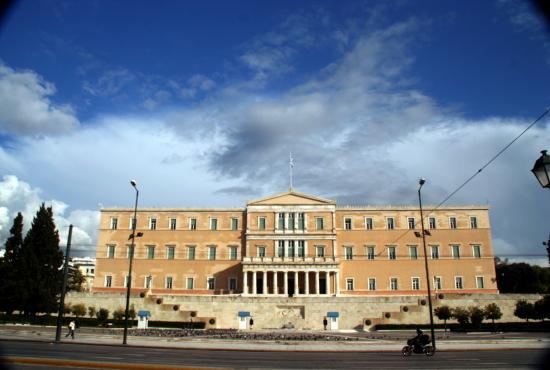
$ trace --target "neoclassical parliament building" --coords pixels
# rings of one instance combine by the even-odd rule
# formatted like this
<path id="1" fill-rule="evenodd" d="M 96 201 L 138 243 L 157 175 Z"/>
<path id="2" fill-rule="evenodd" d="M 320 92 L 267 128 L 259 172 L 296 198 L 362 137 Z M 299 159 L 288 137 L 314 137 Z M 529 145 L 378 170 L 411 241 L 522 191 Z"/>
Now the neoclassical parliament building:
<path id="1" fill-rule="evenodd" d="M 421 296 L 427 292 L 419 208 L 412 206 L 354 206 L 338 205 L 335 201 L 291 191 L 248 202 L 244 208 L 142 208 L 138 210 L 136 230 L 141 236 L 136 238 L 132 278 L 132 291 L 166 295 L 270 297 Z M 448 206 L 432 211 L 427 207 L 424 213 L 428 259 L 433 291 L 437 293 L 497 293 L 488 206 Z M 132 252 L 130 241 L 134 210 L 130 208 L 102 208 L 101 213 L 94 292 L 125 292 L 128 279 L 129 256 Z"/>

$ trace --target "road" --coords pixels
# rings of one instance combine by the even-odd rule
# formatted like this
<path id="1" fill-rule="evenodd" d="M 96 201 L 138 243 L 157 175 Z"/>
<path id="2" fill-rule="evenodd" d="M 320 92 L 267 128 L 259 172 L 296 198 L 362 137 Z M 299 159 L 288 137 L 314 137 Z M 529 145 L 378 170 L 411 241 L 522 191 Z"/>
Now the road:
<path id="1" fill-rule="evenodd" d="M 8 369 L 18 370 L 54 368 L 64 365 L 64 368 L 93 368 L 123 365 L 127 369 L 148 369 L 172 366 L 176 368 L 272 369 L 431 369 L 543 369 L 545 350 L 523 350 L 439 351 L 432 359 L 420 354 L 405 358 L 398 352 L 291 352 L 206 350 L 196 350 L 169 348 L 151 348 L 111 345 L 98 345 L 63 343 L 58 344 L 43 342 L 1 340 L 0 345 L 5 359 L 16 358 L 51 360 L 47 367 L 22 363 L 10 363 Z M 550 363 L 547 356 L 546 364 Z"/>

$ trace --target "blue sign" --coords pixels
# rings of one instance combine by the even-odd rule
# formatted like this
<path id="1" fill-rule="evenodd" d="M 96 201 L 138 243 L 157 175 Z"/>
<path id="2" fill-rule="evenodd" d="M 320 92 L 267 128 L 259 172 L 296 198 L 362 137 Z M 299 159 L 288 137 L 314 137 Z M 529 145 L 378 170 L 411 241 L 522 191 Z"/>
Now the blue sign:
<path id="1" fill-rule="evenodd" d="M 250 314 L 250 312 L 246 311 L 239 311 L 238 313 L 238 317 L 248 317 L 252 316 Z"/>
<path id="2" fill-rule="evenodd" d="M 334 317 L 337 318 L 339 317 L 339 312 L 327 312 L 327 315 L 326 316 L 330 318 Z"/>
<path id="3" fill-rule="evenodd" d="M 150 311 L 141 310 L 140 311 L 139 310 L 137 314 L 138 316 L 139 317 L 151 317 Z"/>

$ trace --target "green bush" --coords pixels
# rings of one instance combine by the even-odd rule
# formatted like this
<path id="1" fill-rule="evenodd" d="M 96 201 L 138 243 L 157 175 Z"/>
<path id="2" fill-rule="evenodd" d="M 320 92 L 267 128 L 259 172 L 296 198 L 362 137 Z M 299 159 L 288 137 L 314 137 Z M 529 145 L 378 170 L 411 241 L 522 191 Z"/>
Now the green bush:
<path id="1" fill-rule="evenodd" d="M 94 318 L 96 315 L 97 311 L 95 307 L 96 306 L 91 306 L 89 307 L 88 308 L 88 315 L 90 318 Z"/>
<path id="2" fill-rule="evenodd" d="M 108 310 L 104 308 L 100 308 L 97 312 L 96 315 L 98 322 L 101 325 L 106 325 L 108 318 L 109 314 L 109 310 Z"/>
<path id="3" fill-rule="evenodd" d="M 470 306 L 468 310 L 470 316 L 469 318 L 471 323 L 474 328 L 478 328 L 480 327 L 482 322 L 485 317 L 485 314 L 483 310 L 478 307 L 474 306 Z"/>
<path id="4" fill-rule="evenodd" d="M 86 306 L 83 304 L 77 304 L 72 306 L 71 311 L 72 313 L 76 318 L 85 316 L 86 312 Z"/>
<path id="5" fill-rule="evenodd" d="M 456 319 L 460 326 L 464 328 L 468 325 L 470 317 L 470 313 L 465 309 L 461 307 L 457 307 L 452 310 L 452 317 Z"/>

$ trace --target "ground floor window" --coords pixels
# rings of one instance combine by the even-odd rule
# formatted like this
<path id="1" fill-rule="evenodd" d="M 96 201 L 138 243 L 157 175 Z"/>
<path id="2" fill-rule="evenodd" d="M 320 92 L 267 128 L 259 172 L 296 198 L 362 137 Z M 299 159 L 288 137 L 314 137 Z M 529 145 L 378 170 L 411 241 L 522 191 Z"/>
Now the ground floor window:
<path id="1" fill-rule="evenodd" d="M 435 276 L 434 279 L 434 288 L 437 290 L 441 290 L 442 288 L 442 282 L 441 277 L 437 276 Z"/>
<path id="2" fill-rule="evenodd" d="M 108 276 L 105 276 L 104 286 L 107 287 L 111 287 L 112 285 L 112 276 L 110 275 L 106 275 Z"/>
<path id="3" fill-rule="evenodd" d="M 420 288 L 420 278 L 418 277 L 414 277 L 411 279 L 412 285 L 412 290 L 419 290 Z"/>
<path id="4" fill-rule="evenodd" d="M 187 278 L 186 283 L 186 289 L 190 290 L 194 289 L 194 279 L 192 278 Z"/>
<path id="5" fill-rule="evenodd" d="M 171 277 L 166 277 L 166 283 L 165 285 L 166 289 L 172 289 L 173 285 L 173 278 Z"/>
<path id="6" fill-rule="evenodd" d="M 346 289 L 349 291 L 353 291 L 354 289 L 354 282 L 353 278 L 350 278 L 346 279 Z"/>
<path id="7" fill-rule="evenodd" d="M 229 278 L 229 282 L 228 286 L 229 290 L 233 290 L 233 291 L 237 289 L 237 279 L 235 278 Z"/>
<path id="8" fill-rule="evenodd" d="M 216 289 L 215 288 L 215 279 L 213 277 L 209 277 L 207 280 L 207 289 L 212 290 Z"/>
<path id="9" fill-rule="evenodd" d="M 463 278 L 459 276 L 458 276 L 456 277 L 455 278 L 455 288 L 458 289 L 463 289 Z"/>
<path id="10" fill-rule="evenodd" d="M 368 281 L 369 290 L 373 291 L 376 290 L 376 279 L 374 278 L 369 278 Z"/>
<path id="11" fill-rule="evenodd" d="M 483 289 L 485 288 L 484 283 L 484 277 L 480 276 L 477 276 L 476 279 L 476 284 L 478 289 Z"/>
<path id="12" fill-rule="evenodd" d="M 391 278 L 390 281 L 390 289 L 393 290 L 398 290 L 398 279 L 396 278 Z"/>

